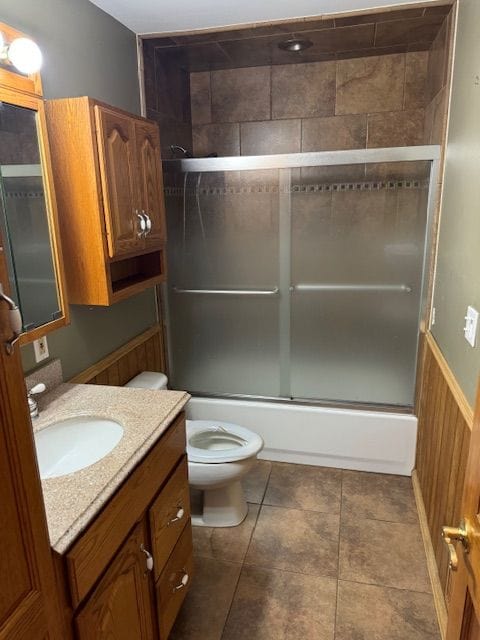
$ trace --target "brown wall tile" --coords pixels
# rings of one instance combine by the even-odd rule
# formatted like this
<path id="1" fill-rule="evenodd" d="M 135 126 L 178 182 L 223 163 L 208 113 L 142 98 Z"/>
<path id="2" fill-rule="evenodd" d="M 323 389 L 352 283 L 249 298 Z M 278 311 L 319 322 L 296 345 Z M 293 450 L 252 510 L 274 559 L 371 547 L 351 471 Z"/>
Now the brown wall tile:
<path id="1" fill-rule="evenodd" d="M 345 149 L 352 149 L 365 148 L 366 144 L 367 120 L 366 115 L 362 114 L 350 115 L 310 119 L 304 120 L 302 124 L 302 151 L 306 152 L 313 151 L 321 151 Z"/>
<path id="2" fill-rule="evenodd" d="M 376 27 L 375 46 L 388 46 L 398 44 L 422 42 L 432 42 L 438 31 L 438 30 L 444 19 L 444 15 L 434 15 L 430 16 L 399 21 L 394 21 L 378 23 Z"/>
<path id="3" fill-rule="evenodd" d="M 305 52 L 309 55 L 324 52 L 334 52 L 352 49 L 373 47 L 374 41 L 375 28 L 373 24 L 350 26 L 316 31 L 304 32 L 301 36 L 310 39 L 313 43 L 313 47 Z"/>
<path id="4" fill-rule="evenodd" d="M 154 120 L 158 123 L 160 132 L 161 152 L 162 159 L 168 159 L 172 158 L 172 153 L 169 145 L 179 145 L 192 152 L 192 128 L 190 123 L 183 123 L 152 110 L 147 109 L 147 117 Z"/>
<path id="5" fill-rule="evenodd" d="M 368 116 L 368 124 L 367 147 L 370 148 L 377 147 L 406 146 L 419 145 L 423 143 L 424 133 L 424 110 L 422 109 L 408 111 L 370 114 Z"/>
<path id="6" fill-rule="evenodd" d="M 333 115 L 335 110 L 335 83 L 336 65 L 335 61 L 301 64 L 280 65 L 272 67 L 272 118 L 313 117 Z"/>
<path id="7" fill-rule="evenodd" d="M 178 52 L 167 52 L 157 49 L 155 52 L 155 81 L 157 97 L 157 111 L 162 114 L 177 121 L 187 123 L 191 122 L 190 101 L 190 85 L 189 74 L 182 66 L 182 58 Z"/>
<path id="8" fill-rule="evenodd" d="M 444 87 L 429 104 L 425 110 L 425 125 L 424 138 L 425 144 L 442 144 L 446 125 L 446 112 L 447 102 L 446 87 Z"/>
<path id="9" fill-rule="evenodd" d="M 397 110 L 401 110 L 403 105 L 403 94 L 405 70 L 405 54 L 395 54 L 384 56 L 360 58 L 349 60 L 342 60 L 337 62 L 337 77 L 336 114 L 366 113 Z"/>
<path id="10" fill-rule="evenodd" d="M 214 122 L 238 122 L 270 119 L 270 83 L 271 71 L 270 67 L 257 67 L 229 70 L 213 71 L 211 75 L 212 107 L 212 118 Z"/>
<path id="11" fill-rule="evenodd" d="M 301 119 L 290 119 L 288 120 L 280 120 L 260 122 L 242 123 L 240 127 L 241 155 L 257 155 L 283 153 L 293 153 L 300 152 L 301 148 Z"/>
<path id="12" fill-rule="evenodd" d="M 216 153 L 220 156 L 233 156 L 240 155 L 240 148 L 239 123 L 233 123 L 231 124 L 215 124 L 197 125 L 193 127 L 193 148 L 195 156 L 204 156 L 212 153 Z"/>
<path id="13" fill-rule="evenodd" d="M 417 109 L 425 106 L 426 102 L 426 92 L 427 72 L 429 56 L 428 52 L 424 51 L 422 52 L 410 52 L 406 54 L 405 77 L 404 104 L 404 109 Z"/>
<path id="14" fill-rule="evenodd" d="M 367 12 L 367 13 L 341 18 L 335 18 L 335 26 L 347 26 L 395 20 L 401 20 L 414 17 L 421 17 L 423 14 L 423 8 L 414 8 L 412 9 L 398 9 L 376 13 Z"/>
<path id="15" fill-rule="evenodd" d="M 149 40 L 143 40 L 143 55 L 144 77 L 145 100 L 147 109 L 148 108 L 157 110 L 157 97 L 155 79 L 155 56 L 154 47 L 150 44 Z"/>
<path id="16" fill-rule="evenodd" d="M 446 83 L 448 62 L 448 48 L 447 35 L 449 31 L 448 26 L 448 20 L 446 20 L 442 26 L 430 49 L 428 65 L 427 96 L 428 101 L 433 99 Z"/>
<path id="17" fill-rule="evenodd" d="M 211 95 L 210 72 L 197 72 L 190 74 L 190 88 L 191 102 L 192 124 L 207 124 L 212 122 L 211 115 Z"/>

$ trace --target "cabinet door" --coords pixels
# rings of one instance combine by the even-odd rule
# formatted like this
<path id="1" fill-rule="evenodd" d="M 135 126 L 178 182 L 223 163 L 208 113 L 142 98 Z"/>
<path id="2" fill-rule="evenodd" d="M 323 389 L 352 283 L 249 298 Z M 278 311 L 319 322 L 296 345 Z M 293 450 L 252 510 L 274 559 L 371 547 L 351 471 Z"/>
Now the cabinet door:
<path id="1" fill-rule="evenodd" d="M 55 582 L 40 482 L 34 450 L 32 430 L 26 399 L 26 392 L 18 344 L 10 356 L 5 353 L 4 342 L 12 337 L 8 307 L 5 301 L 0 300 L 0 535 L 0 639 L 5 640 L 40 640 L 63 637 L 60 630 L 60 612 L 55 594 Z M 8 280 L 2 238 L 0 234 L 0 285 L 6 294 L 8 288 Z"/>
<path id="2" fill-rule="evenodd" d="M 146 570 L 146 557 L 141 547 L 147 545 L 146 524 L 142 521 L 135 528 L 121 548 L 106 573 L 80 613 L 76 617 L 75 622 L 79 640 L 154 640 L 154 626 L 152 612 L 153 605 L 150 588 L 149 574 Z"/>
<path id="3" fill-rule="evenodd" d="M 155 579 L 158 578 L 186 524 L 190 519 L 190 505 L 187 460 L 185 456 L 173 474 L 152 505 L 149 511 L 150 528 L 152 544 L 152 552 L 155 562 Z"/>
<path id="4" fill-rule="evenodd" d="M 140 206 L 136 175 L 137 170 L 134 119 L 102 106 L 96 105 L 95 110 L 100 167 L 100 172 L 102 181 L 103 199 L 109 253 L 111 257 L 135 252 L 144 248 L 144 242 L 138 210 Z"/>
<path id="5" fill-rule="evenodd" d="M 160 640 L 167 640 L 176 618 L 190 586 L 193 573 L 193 549 L 191 524 L 187 523 L 156 585 L 157 610 L 160 636 Z"/>
<path id="6" fill-rule="evenodd" d="M 160 160 L 160 143 L 158 127 L 155 123 L 141 121 L 135 121 L 135 128 L 138 170 L 138 177 L 140 193 L 141 208 L 149 218 L 151 226 L 145 237 L 146 246 L 158 246 L 166 241 L 165 209 L 164 205 L 162 172 Z"/>

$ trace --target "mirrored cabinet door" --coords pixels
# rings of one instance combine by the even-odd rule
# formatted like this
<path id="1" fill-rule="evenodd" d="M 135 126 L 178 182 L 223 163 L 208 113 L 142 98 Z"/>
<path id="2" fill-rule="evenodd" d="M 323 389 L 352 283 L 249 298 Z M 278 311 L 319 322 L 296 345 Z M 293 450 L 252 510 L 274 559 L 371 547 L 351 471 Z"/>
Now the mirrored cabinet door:
<path id="1" fill-rule="evenodd" d="M 10 294 L 20 308 L 23 320 L 23 329 L 25 333 L 47 326 L 64 317 L 58 258 L 55 253 L 56 245 L 54 235 L 55 227 L 52 213 L 49 209 L 47 182 L 42 158 L 39 114 L 37 110 L 0 101 L 0 231 L 9 271 Z"/>

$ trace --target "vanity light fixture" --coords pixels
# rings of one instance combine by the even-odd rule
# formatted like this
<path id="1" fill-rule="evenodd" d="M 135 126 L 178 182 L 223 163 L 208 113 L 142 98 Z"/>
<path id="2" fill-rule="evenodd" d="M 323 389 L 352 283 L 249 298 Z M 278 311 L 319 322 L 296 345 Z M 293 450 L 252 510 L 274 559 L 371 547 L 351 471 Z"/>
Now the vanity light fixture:
<path id="1" fill-rule="evenodd" d="M 3 34 L 0 33 L 0 61 L 6 60 L 22 73 L 30 75 L 39 71 L 41 67 L 43 58 L 41 51 L 37 44 L 31 39 L 24 37 L 15 38 L 10 44 L 6 44 Z"/>

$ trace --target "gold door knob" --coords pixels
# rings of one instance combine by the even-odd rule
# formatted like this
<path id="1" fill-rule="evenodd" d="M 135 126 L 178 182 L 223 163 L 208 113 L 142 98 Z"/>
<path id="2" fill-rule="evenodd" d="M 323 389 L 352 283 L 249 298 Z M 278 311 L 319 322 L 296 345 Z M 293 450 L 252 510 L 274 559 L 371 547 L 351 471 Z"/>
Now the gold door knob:
<path id="1" fill-rule="evenodd" d="M 458 568 L 458 557 L 454 543 L 454 541 L 460 541 L 462 545 L 464 552 L 468 553 L 469 549 L 468 540 L 468 533 L 464 521 L 462 521 L 459 527 L 452 527 L 446 526 L 442 527 L 442 536 L 448 548 L 449 554 L 449 568 L 454 571 Z"/>

